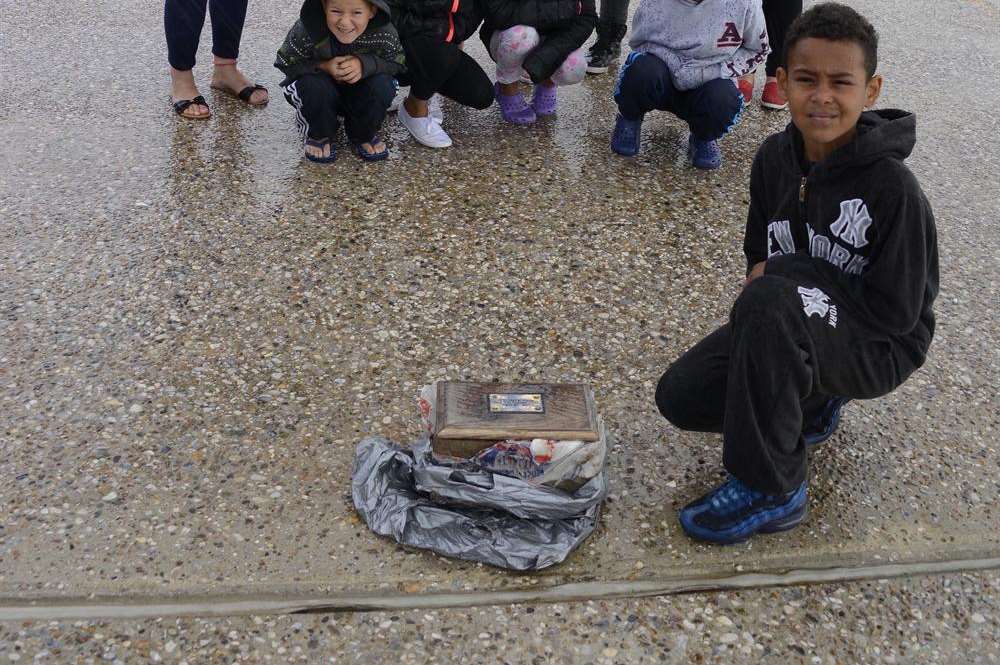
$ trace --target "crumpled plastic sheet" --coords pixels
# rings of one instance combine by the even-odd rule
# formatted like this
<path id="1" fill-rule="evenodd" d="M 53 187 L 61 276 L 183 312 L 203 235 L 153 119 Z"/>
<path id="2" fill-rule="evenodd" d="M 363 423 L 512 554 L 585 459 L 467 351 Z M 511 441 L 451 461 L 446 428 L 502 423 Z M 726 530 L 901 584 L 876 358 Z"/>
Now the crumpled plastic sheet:
<path id="1" fill-rule="evenodd" d="M 352 497 L 356 510 L 375 533 L 391 537 L 401 544 L 430 550 L 439 554 L 515 570 L 539 570 L 561 562 L 593 532 L 597 525 L 602 502 L 608 491 L 605 469 L 572 494 L 490 472 L 474 472 L 434 463 L 427 440 L 419 441 L 412 450 L 403 448 L 381 437 L 367 437 L 358 443 L 352 473 Z"/>

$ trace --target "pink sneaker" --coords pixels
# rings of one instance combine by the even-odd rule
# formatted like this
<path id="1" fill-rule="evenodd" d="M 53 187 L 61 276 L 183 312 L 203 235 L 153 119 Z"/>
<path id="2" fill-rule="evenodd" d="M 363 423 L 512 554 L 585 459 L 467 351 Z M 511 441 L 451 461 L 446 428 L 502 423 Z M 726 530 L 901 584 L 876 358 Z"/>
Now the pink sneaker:
<path id="1" fill-rule="evenodd" d="M 529 125 L 535 122 L 537 118 L 535 110 L 526 101 L 521 93 L 516 93 L 512 95 L 506 95 L 501 93 L 500 83 L 495 83 L 494 86 L 496 100 L 500 109 L 501 115 L 507 122 L 518 125 Z"/>
<path id="2" fill-rule="evenodd" d="M 762 93 L 761 100 L 762 106 L 768 109 L 779 110 L 785 109 L 788 105 L 787 100 L 783 95 L 775 80 L 770 80 L 766 82 Z"/>

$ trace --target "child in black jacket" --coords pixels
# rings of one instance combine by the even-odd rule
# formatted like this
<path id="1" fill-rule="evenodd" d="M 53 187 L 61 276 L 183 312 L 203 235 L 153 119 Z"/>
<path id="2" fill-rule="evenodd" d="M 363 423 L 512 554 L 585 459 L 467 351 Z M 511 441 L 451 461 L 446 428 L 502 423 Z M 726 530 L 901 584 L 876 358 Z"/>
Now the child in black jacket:
<path id="1" fill-rule="evenodd" d="M 275 64 L 286 76 L 281 83 L 286 99 L 296 110 L 296 119 L 305 143 L 305 156 L 313 162 L 333 162 L 336 156 L 333 140 L 339 126 L 339 117 L 344 116 L 347 135 L 358 156 L 367 161 L 378 161 L 388 157 L 388 149 L 377 135 L 395 92 L 395 78 L 403 69 L 403 49 L 395 29 L 389 20 L 389 9 L 384 0 L 305 0 L 300 10 L 300 16 L 289 32 L 278 52 Z"/>
<path id="2" fill-rule="evenodd" d="M 844 5 L 828 3 L 813 7 L 794 22 L 786 37 L 786 61 L 777 78 L 789 101 L 792 121 L 786 130 L 767 139 L 758 152 L 751 171 L 750 202 L 744 246 L 749 274 L 726 324 L 689 350 L 664 373 L 655 398 L 661 413 L 679 428 L 723 433 L 723 464 L 732 475 L 726 483 L 680 510 L 681 526 L 693 537 L 719 543 L 741 542 L 753 535 L 792 528 L 805 517 L 807 502 L 807 449 L 833 434 L 846 399 L 871 399 L 891 392 L 923 363 L 935 329 L 932 305 L 938 290 L 938 261 L 934 216 L 914 176 L 903 163 L 915 144 L 915 116 L 896 110 L 862 112 L 877 100 L 883 79 L 875 75 L 877 36 L 868 21 Z"/>
<path id="3" fill-rule="evenodd" d="M 521 125 L 531 124 L 540 116 L 555 114 L 557 107 L 557 86 L 577 84 L 585 77 L 587 64 L 583 45 L 592 33 L 597 20 L 595 0 L 480 0 L 484 16 L 480 36 L 497 64 L 495 94 L 502 117 L 509 122 Z M 522 73 L 526 73 L 534 84 L 534 93 L 530 105 L 517 88 Z"/>
<path id="4" fill-rule="evenodd" d="M 389 0 L 393 13 L 393 20 L 399 31 L 406 54 L 408 73 L 403 82 L 410 87 L 409 93 L 399 108 L 399 120 L 419 143 L 432 148 L 446 148 L 452 146 L 452 140 L 442 127 L 443 118 L 440 109 L 433 109 L 427 104 L 436 92 L 462 105 L 479 109 L 487 109 L 493 102 L 492 83 L 476 61 L 460 47 L 475 32 L 482 20 L 478 0 Z"/>

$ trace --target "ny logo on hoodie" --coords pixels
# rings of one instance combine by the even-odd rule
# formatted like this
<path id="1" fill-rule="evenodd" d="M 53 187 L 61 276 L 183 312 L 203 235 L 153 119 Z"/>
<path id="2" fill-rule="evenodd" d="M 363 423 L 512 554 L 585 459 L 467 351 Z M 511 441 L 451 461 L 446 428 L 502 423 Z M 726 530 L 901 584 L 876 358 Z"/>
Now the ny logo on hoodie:
<path id="1" fill-rule="evenodd" d="M 840 214 L 838 218 L 830 227 L 831 232 L 854 247 L 859 248 L 868 244 L 866 233 L 872 222 L 866 206 L 862 199 L 843 200 L 840 204 Z"/>

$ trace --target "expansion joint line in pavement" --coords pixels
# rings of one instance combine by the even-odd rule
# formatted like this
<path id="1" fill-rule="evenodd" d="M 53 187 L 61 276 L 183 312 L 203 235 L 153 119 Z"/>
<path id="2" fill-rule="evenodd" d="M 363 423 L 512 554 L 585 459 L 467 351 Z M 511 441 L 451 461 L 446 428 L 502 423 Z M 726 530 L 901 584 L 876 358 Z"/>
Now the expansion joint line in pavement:
<path id="1" fill-rule="evenodd" d="M 845 582 L 908 576 L 945 574 L 986 570 L 1000 568 L 1000 557 L 878 564 L 866 566 L 798 569 L 775 573 L 744 573 L 724 576 L 680 577 L 657 580 L 568 583 L 542 589 L 474 592 L 393 594 L 382 592 L 317 595 L 265 595 L 225 596 L 117 597 L 113 599 L 80 598 L 56 598 L 27 600 L 14 597 L 0 597 L 0 621 L 103 620 L 188 616 L 215 617 L 228 616 L 422 609 L 438 609 L 521 603 L 567 602 L 602 599 L 617 599 L 702 592 L 736 590 L 766 587 Z"/>

